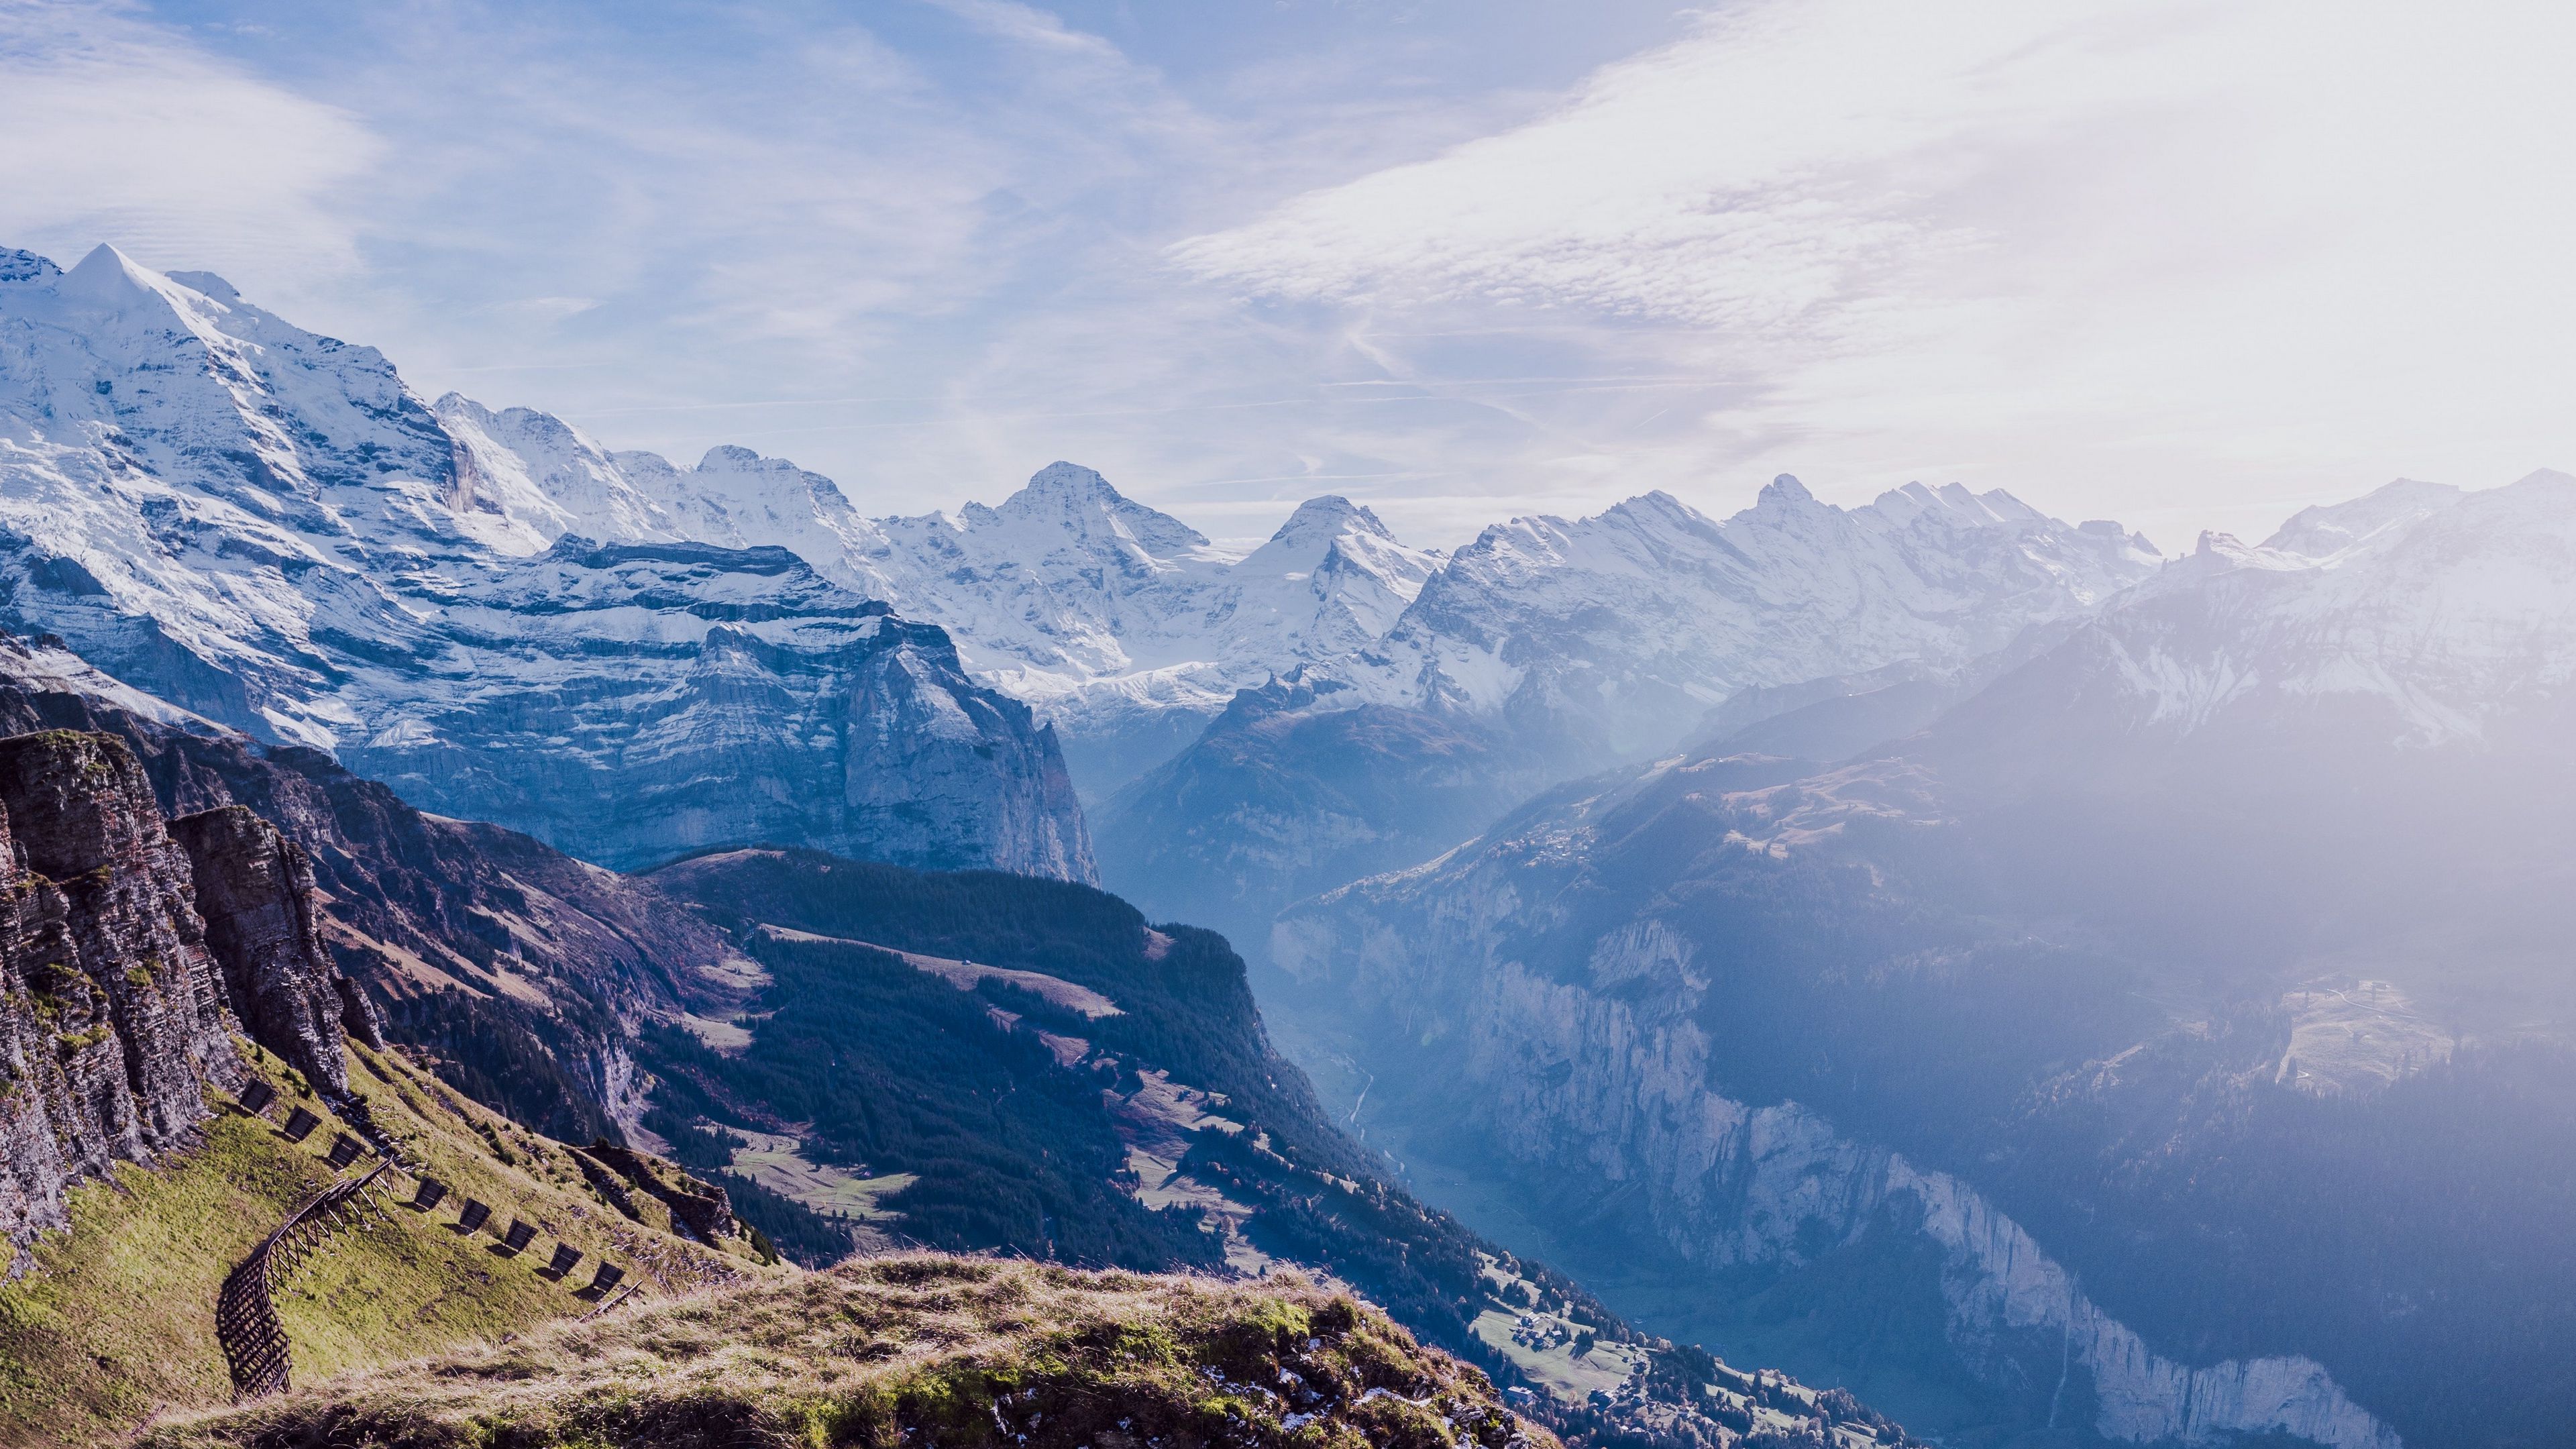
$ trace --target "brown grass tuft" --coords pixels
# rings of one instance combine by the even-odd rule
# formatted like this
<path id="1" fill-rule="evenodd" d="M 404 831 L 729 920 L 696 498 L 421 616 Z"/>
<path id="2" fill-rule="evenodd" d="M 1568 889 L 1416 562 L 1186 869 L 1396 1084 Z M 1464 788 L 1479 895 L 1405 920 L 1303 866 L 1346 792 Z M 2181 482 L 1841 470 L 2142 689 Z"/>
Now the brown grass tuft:
<path id="1" fill-rule="evenodd" d="M 1554 1449 L 1554 1440 L 1505 1411 L 1482 1373 L 1420 1345 L 1377 1311 L 1294 1278 L 1249 1285 L 1175 1276 L 1082 1272 L 1029 1262 L 918 1254 L 858 1261 L 830 1271 L 729 1287 L 540 1331 L 483 1350 L 352 1375 L 260 1405 L 159 1425 L 140 1442 L 158 1449 L 590 1449 L 648 1445 L 658 1449 L 859 1446 L 883 1449 L 1187 1449 L 1214 1445 L 1311 1449 Z"/>

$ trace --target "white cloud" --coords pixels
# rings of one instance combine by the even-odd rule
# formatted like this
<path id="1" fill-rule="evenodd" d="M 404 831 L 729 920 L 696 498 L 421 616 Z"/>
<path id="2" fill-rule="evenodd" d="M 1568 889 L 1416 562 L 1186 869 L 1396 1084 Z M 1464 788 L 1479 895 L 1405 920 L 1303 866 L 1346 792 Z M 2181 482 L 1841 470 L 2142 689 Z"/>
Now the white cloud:
<path id="1" fill-rule="evenodd" d="M 1184 241 L 1172 254 L 1184 268 L 1249 295 L 1349 308 L 1393 329 L 1421 316 L 1502 328 L 1591 319 L 1597 348 L 1732 381 L 1734 394 L 1702 404 L 1698 467 L 1757 473 L 1776 464 L 1846 479 L 1855 492 L 1922 473 L 2010 483 L 2067 508 L 2272 511 L 2304 490 L 2344 490 L 2404 470 L 2489 482 L 2576 454 L 2566 338 L 2576 326 L 2576 272 L 2561 260 L 2576 217 L 2576 95 L 2556 72 L 2576 46 L 2576 13 L 2557 7 L 1999 0 L 1964 6 L 1765 0 L 1704 19 L 1683 40 L 1605 68 L 1550 112 L 1518 128 L 1294 199 L 1248 225 Z"/>
<path id="2" fill-rule="evenodd" d="M 380 142 L 359 120 L 218 62 L 122 6 L 0 0 L 0 98 L 6 98 L 6 145 L 0 145 L 0 241 L 75 257 L 108 239 L 154 265 L 218 269 L 246 288 L 324 272 L 345 273 L 356 265 L 357 224 L 334 200 L 334 190 L 367 170 L 383 152 Z"/>

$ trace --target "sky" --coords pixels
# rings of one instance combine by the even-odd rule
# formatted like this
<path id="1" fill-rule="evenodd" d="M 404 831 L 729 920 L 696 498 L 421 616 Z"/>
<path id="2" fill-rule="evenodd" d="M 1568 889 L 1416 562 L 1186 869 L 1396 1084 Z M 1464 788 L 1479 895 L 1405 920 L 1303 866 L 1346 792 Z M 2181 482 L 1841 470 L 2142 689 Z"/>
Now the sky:
<path id="1" fill-rule="evenodd" d="M 2408 476 L 2482 488 L 2576 460 L 2576 86 L 2576 6 L 2180 0 L 1748 0 L 1691 8 L 1626 0 L 879 0 L 868 3 L 76 3 L 0 0 L 0 240 L 70 261 L 103 240 L 158 268 L 212 270 L 299 325 L 382 348 L 420 391 L 551 410 L 608 444 L 683 458 L 734 442 L 826 472 L 871 513 L 996 501 L 1048 461 L 1070 458 L 1220 538 L 1257 537 L 1320 492 L 1366 501 L 1408 541 L 1449 546 L 1514 513 L 1580 514 L 1658 487 L 1722 516 L 1784 470 L 1843 505 L 1911 480 L 2006 489 L 2063 518 L 2118 517 L 2176 553 L 2208 527 L 2259 538 L 2289 512 Z"/>

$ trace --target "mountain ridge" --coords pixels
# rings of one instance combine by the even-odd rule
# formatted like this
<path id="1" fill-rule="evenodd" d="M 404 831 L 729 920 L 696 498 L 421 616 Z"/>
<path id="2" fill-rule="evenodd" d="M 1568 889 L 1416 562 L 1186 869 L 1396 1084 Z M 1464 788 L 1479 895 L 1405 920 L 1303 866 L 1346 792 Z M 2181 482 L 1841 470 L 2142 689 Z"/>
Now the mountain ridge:
<path id="1" fill-rule="evenodd" d="M 484 450 L 461 444 L 378 353 L 297 329 L 223 288 L 202 293 L 101 247 L 68 273 L 18 252 L 0 297 L 0 617 L 23 631 L 58 633 L 88 661 L 186 708 L 265 738 L 350 754 L 446 813 L 522 826 L 578 851 L 630 863 L 707 843 L 758 839 L 794 823 L 820 843 L 936 864 L 987 863 L 1086 878 L 1090 845 L 1053 737 L 1020 706 L 967 678 L 944 631 L 896 619 L 782 552 L 559 550 L 529 518 L 573 518 Z M 705 786 L 754 763 L 795 788 L 765 801 Z M 795 610 L 750 606 L 763 594 L 793 595 Z M 597 506 L 604 516 L 643 502 L 623 493 Z"/>

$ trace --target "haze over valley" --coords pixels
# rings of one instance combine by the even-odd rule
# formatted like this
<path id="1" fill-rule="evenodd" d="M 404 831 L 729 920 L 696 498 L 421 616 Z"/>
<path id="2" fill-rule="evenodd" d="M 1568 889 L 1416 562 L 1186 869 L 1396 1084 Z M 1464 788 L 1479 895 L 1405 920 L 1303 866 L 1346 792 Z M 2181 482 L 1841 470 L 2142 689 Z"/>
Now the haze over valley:
<path id="1" fill-rule="evenodd" d="M 2516 238 L 2564 233 L 2561 21 L 1980 4 L 1938 23 L 1851 7 L 1178 7 L 946 0 L 871 13 L 319 8 L 0 2 L 0 99 L 40 102 L 0 166 L 0 1440 L 0 1446 L 738 1445 L 1004 1449 L 2528 1449 L 2576 1423 L 2576 507 L 2556 257 Z"/>

